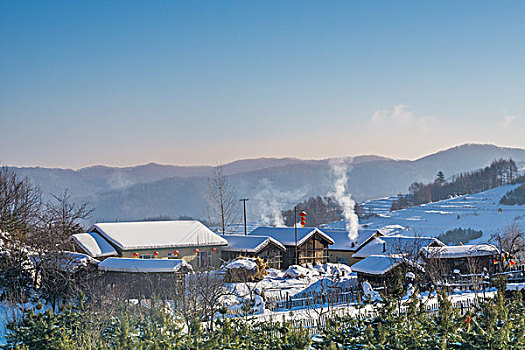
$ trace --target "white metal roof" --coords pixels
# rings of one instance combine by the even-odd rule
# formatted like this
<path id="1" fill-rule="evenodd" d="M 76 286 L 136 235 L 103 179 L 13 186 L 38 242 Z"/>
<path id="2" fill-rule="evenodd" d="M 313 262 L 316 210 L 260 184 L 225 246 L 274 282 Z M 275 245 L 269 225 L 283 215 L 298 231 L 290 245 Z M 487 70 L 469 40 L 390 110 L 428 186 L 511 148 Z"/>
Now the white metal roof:
<path id="1" fill-rule="evenodd" d="M 96 230 L 100 234 L 122 250 L 145 249 L 153 249 L 179 247 L 220 246 L 228 245 L 225 239 L 213 232 L 204 225 L 198 221 L 149 221 L 147 222 L 130 222 L 108 223 L 98 223 L 93 225 L 92 230 Z"/>
<path id="2" fill-rule="evenodd" d="M 109 244 L 107 240 L 97 233 L 95 232 L 91 232 L 87 233 L 83 233 L 77 234 L 72 235 L 72 238 L 79 247 L 92 257 L 99 257 L 118 256 L 118 252 Z"/>
<path id="3" fill-rule="evenodd" d="M 98 269 L 102 271 L 120 272 L 139 273 L 177 272 L 183 268 L 192 269 L 190 265 L 181 259 L 145 259 L 123 258 L 108 258 L 98 264 Z"/>

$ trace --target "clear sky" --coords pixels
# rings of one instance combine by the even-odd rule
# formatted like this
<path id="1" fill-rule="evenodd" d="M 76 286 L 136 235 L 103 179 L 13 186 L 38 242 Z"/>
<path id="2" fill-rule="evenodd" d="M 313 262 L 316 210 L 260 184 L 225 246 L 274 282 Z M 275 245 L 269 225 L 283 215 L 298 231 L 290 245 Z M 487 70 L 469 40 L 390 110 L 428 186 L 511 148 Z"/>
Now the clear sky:
<path id="1" fill-rule="evenodd" d="M 525 147 L 525 1 L 268 1 L 0 1 L 0 9 L 0 162 L 8 165 L 74 167 L 98 164 L 122 166 L 153 162 L 169 164 L 215 164 L 252 156 L 319 158 L 364 154 L 378 154 L 398 158 L 413 158 L 466 142 L 494 143 L 502 146 Z"/>

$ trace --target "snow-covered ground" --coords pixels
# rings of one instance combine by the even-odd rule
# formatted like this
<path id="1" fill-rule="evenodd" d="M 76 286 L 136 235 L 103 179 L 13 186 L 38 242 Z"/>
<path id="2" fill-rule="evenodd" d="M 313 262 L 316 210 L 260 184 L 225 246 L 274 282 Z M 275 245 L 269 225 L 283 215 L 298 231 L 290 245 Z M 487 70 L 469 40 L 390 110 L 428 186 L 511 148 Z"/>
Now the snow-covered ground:
<path id="1" fill-rule="evenodd" d="M 257 313 L 265 313 L 265 306 L 266 301 L 277 301 L 286 300 L 290 298 L 301 298 L 311 293 L 320 292 L 328 288 L 333 287 L 343 288 L 345 289 L 357 287 L 357 277 L 346 264 L 327 264 L 303 267 L 299 266 L 291 266 L 288 270 L 284 271 L 272 269 L 268 269 L 268 275 L 258 282 L 238 283 L 230 283 L 226 286 L 232 294 L 223 298 L 222 303 L 227 306 L 231 314 L 238 314 L 246 301 L 252 299 L 256 304 L 253 311 Z"/>
<path id="2" fill-rule="evenodd" d="M 481 238 L 469 242 L 469 244 L 484 243 L 488 242 L 492 234 L 502 231 L 511 221 L 515 221 L 525 230 L 525 205 L 520 206 L 516 205 L 512 206 L 499 204 L 499 200 L 509 191 L 520 185 L 506 185 L 479 193 L 461 196 L 445 200 L 391 212 L 385 210 L 393 197 L 367 201 L 364 205 L 367 211 L 377 212 L 378 216 L 364 219 L 360 222 L 362 228 L 373 229 L 382 229 L 399 225 L 405 228 L 393 233 L 400 233 L 404 235 L 419 234 L 434 237 L 454 228 L 471 228 L 475 230 L 480 230 L 484 233 Z M 333 229 L 345 229 L 345 222 L 340 221 L 325 225 L 323 227 Z"/>

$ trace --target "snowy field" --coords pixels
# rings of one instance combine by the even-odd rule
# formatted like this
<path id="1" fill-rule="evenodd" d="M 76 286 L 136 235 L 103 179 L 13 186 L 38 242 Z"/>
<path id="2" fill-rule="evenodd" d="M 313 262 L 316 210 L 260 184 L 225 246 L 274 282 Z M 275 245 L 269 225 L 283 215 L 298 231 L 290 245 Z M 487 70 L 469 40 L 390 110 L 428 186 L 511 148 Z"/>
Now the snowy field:
<path id="1" fill-rule="evenodd" d="M 374 229 L 380 229 L 398 227 L 399 231 L 391 233 L 401 233 L 405 235 L 421 234 L 425 236 L 435 237 L 449 230 L 456 228 L 470 228 L 483 231 L 482 237 L 476 240 L 469 241 L 469 244 L 484 243 L 488 242 L 492 234 L 502 231 L 511 221 L 516 221 L 521 227 L 525 229 L 525 205 L 520 206 L 516 205 L 512 206 L 499 204 L 499 200 L 509 191 L 520 185 L 507 185 L 479 193 L 461 196 L 445 200 L 391 212 L 386 210 L 393 197 L 367 201 L 364 206 L 366 210 L 375 212 L 380 216 L 361 220 L 361 228 Z M 345 223 L 340 221 L 322 226 L 325 228 L 336 229 L 344 229 Z"/>

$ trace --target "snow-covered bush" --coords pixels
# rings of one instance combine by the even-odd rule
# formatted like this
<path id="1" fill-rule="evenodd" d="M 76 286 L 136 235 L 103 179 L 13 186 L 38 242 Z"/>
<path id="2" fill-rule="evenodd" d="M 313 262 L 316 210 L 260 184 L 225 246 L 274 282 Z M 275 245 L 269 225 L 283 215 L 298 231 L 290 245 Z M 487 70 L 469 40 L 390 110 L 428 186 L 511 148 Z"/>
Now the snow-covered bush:
<path id="1" fill-rule="evenodd" d="M 264 260 L 258 257 L 239 257 L 223 265 L 221 269 L 225 274 L 225 282 L 244 282 L 261 281 L 267 274 L 267 270 L 266 272 L 267 265 Z"/>

